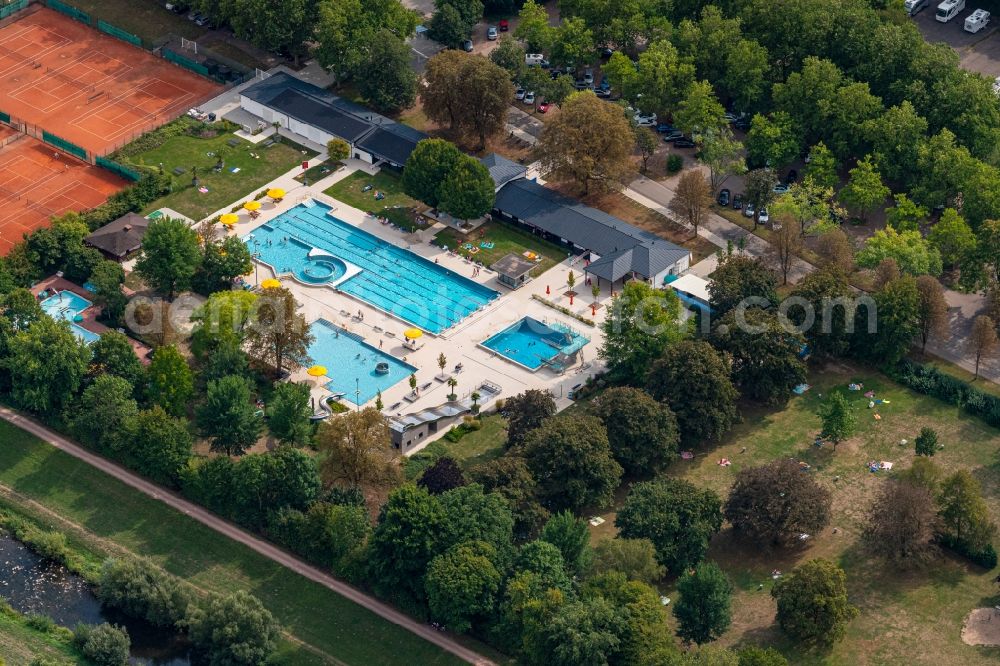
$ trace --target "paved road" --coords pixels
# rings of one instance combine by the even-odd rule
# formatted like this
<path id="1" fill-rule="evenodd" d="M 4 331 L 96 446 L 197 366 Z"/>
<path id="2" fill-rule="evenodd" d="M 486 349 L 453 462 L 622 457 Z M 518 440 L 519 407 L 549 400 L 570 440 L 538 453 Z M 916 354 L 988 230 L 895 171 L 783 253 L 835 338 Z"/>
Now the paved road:
<path id="1" fill-rule="evenodd" d="M 328 588 L 385 619 L 402 627 L 471 664 L 482 666 L 493 666 L 493 662 L 454 641 L 445 634 L 417 621 L 395 609 L 295 557 L 271 544 L 222 519 L 203 508 L 89 451 L 33 420 L 5 407 L 0 407 L 0 418 L 23 429 L 46 442 L 117 479 L 139 491 L 166 504 L 208 527 L 246 546 L 267 558 L 311 580 Z"/>

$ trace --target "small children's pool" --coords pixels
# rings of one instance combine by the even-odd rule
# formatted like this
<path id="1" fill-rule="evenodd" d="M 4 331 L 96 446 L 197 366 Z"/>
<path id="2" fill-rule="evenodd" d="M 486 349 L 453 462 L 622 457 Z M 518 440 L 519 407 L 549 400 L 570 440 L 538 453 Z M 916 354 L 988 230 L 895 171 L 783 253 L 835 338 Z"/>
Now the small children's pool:
<path id="1" fill-rule="evenodd" d="M 55 319 L 69 322 L 71 329 L 75 335 L 89 344 L 99 340 L 99 335 L 80 326 L 76 322 L 83 312 L 93 305 L 90 301 L 70 291 L 62 291 L 48 297 L 39 303 L 43 312 Z"/>
<path id="2" fill-rule="evenodd" d="M 376 396 L 379 391 L 385 391 L 415 372 L 416 368 L 368 344 L 358 335 L 351 333 L 328 321 L 319 319 L 309 327 L 315 339 L 307 352 L 314 363 L 322 365 L 328 369 L 330 380 L 325 386 L 333 393 L 341 393 L 346 400 L 361 406 Z"/>
<path id="3" fill-rule="evenodd" d="M 543 323 L 531 317 L 525 317 L 514 324 L 484 341 L 480 345 L 495 352 L 508 359 L 533 371 L 545 365 L 549 365 L 558 370 L 562 369 L 562 360 L 578 352 L 590 339 L 569 327 L 558 323 Z"/>

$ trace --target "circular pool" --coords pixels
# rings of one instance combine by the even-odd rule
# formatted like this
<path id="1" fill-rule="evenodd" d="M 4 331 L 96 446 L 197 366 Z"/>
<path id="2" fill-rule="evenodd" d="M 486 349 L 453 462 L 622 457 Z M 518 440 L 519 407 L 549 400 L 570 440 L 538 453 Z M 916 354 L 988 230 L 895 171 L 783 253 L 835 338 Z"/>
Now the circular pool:
<path id="1" fill-rule="evenodd" d="M 297 277 L 304 282 L 315 284 L 320 284 L 333 281 L 343 276 L 346 272 L 346 266 L 343 261 L 335 257 L 324 257 L 320 258 L 313 258 L 304 263 L 297 272 Z"/>

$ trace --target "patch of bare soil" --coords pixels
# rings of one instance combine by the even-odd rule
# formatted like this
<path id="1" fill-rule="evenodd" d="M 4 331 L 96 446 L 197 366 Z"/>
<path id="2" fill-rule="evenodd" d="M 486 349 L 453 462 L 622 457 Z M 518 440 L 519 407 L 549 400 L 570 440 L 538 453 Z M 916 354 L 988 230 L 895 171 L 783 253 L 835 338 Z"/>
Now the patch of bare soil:
<path id="1" fill-rule="evenodd" d="M 963 624 L 961 635 L 963 642 L 969 645 L 1000 646 L 1000 611 L 995 608 L 978 608 L 971 611 Z"/>

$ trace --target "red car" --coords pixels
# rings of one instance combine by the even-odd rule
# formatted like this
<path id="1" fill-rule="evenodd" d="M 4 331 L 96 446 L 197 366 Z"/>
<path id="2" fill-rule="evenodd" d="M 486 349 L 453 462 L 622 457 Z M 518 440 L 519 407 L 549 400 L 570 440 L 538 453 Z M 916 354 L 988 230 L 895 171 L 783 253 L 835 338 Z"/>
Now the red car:
<path id="1" fill-rule="evenodd" d="M 505 32 L 509 30 L 509 24 L 508 20 L 504 19 L 503 19 L 499 21 L 498 25 L 499 29 L 501 32 Z"/>
<path id="2" fill-rule="evenodd" d="M 542 114 L 546 113 L 550 107 L 550 103 L 546 101 L 541 101 L 537 107 L 537 111 Z"/>

